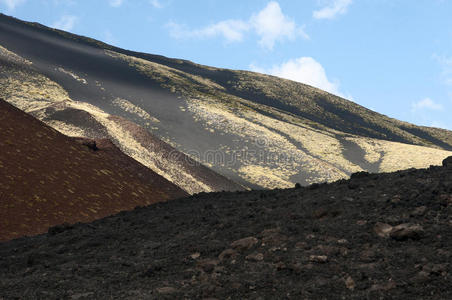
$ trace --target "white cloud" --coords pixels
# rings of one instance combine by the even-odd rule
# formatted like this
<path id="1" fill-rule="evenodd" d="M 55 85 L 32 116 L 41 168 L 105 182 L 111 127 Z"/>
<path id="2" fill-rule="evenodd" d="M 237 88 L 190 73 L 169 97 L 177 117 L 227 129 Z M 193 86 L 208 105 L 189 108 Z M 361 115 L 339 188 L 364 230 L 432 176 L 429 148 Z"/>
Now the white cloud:
<path id="1" fill-rule="evenodd" d="M 245 33 L 253 30 L 260 38 L 259 44 L 266 49 L 272 50 L 274 46 L 275 42 L 287 39 L 292 40 L 300 36 L 307 39 L 310 37 L 304 32 L 303 27 L 298 26 L 295 22 L 283 14 L 279 5 L 277 2 L 271 1 L 266 7 L 256 14 L 254 14 L 247 20 L 230 19 L 221 21 L 199 29 L 190 29 L 183 25 L 177 23 L 171 22 L 166 25 L 169 30 L 172 37 L 177 39 L 190 38 L 208 38 L 221 36 L 228 42 L 239 42 L 243 40 Z"/>
<path id="2" fill-rule="evenodd" d="M 13 10 L 19 5 L 25 2 L 27 0 L 0 0 L 0 3 L 2 3 L 8 7 L 8 9 Z"/>
<path id="3" fill-rule="evenodd" d="M 421 100 L 412 104 L 412 112 L 415 112 L 425 110 L 434 110 L 439 111 L 443 110 L 443 106 L 441 104 L 437 103 L 431 99 L 429 98 L 425 98 Z"/>
<path id="4" fill-rule="evenodd" d="M 110 0 L 109 2 L 110 6 L 115 7 L 119 7 L 123 4 L 124 0 Z"/>
<path id="5" fill-rule="evenodd" d="M 188 29 L 184 26 L 173 22 L 171 22 L 166 25 L 170 30 L 170 35 L 174 38 L 180 39 L 187 38 L 207 38 L 212 37 L 221 36 L 229 42 L 237 42 L 242 40 L 244 32 L 248 30 L 249 28 L 248 24 L 242 21 L 238 20 L 225 20 L 197 30 L 192 30 Z"/>
<path id="6" fill-rule="evenodd" d="M 277 40 L 282 40 L 286 39 L 293 40 L 298 36 L 301 36 L 305 38 L 310 38 L 304 31 L 302 27 L 298 27 L 295 22 L 283 14 L 279 5 L 277 2 L 272 1 L 262 10 L 257 14 L 253 15 L 250 19 L 250 23 L 256 32 L 261 38 L 259 42 L 262 47 L 269 49 L 273 49 L 274 45 Z"/>
<path id="7" fill-rule="evenodd" d="M 425 98 L 411 104 L 411 116 L 413 123 L 418 124 L 422 124 L 426 126 L 448 129 L 452 129 L 450 122 L 448 122 L 447 113 L 449 109 L 445 107 L 442 103 L 437 102 L 428 97 Z"/>
<path id="8" fill-rule="evenodd" d="M 344 97 L 339 90 L 339 83 L 336 81 L 330 81 L 327 76 L 325 70 L 321 64 L 311 57 L 302 57 L 290 60 L 266 70 L 252 65 L 251 64 L 250 69 L 257 72 L 264 73 L 288 79 L 310 85 L 331 93 Z"/>
<path id="9" fill-rule="evenodd" d="M 163 8 L 163 4 L 158 0 L 150 0 L 151 5 L 155 7 L 156 8 Z"/>
<path id="10" fill-rule="evenodd" d="M 346 13 L 349 6 L 350 5 L 352 4 L 352 0 L 330 0 L 330 4 L 319 10 L 314 11 L 312 16 L 316 19 L 331 19 L 337 16 L 337 15 L 341 15 Z"/>
<path id="11" fill-rule="evenodd" d="M 70 15 L 64 15 L 57 21 L 51 25 L 51 27 L 66 31 L 69 31 L 73 29 L 78 19 L 76 16 Z"/>

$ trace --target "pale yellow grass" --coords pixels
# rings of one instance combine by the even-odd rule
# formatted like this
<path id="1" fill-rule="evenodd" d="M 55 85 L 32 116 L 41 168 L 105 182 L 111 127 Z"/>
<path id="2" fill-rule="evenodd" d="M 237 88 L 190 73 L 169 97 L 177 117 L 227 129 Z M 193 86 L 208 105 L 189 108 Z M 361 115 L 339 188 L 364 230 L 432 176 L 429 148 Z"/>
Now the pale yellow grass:
<path id="1" fill-rule="evenodd" d="M 159 82 L 164 86 L 168 88 L 173 92 L 178 92 L 187 95 L 191 95 L 192 89 L 188 87 L 194 84 L 200 87 L 222 90 L 224 90 L 224 87 L 206 78 L 188 73 L 163 65 L 143 59 L 118 53 L 110 50 L 105 50 L 105 53 L 110 56 L 124 61 L 147 76 Z"/>
<path id="2" fill-rule="evenodd" d="M 260 183 L 262 187 L 271 189 L 276 187 L 283 188 L 289 188 L 295 186 L 290 180 L 291 172 L 285 172 L 280 169 L 276 170 L 273 168 L 263 166 L 255 165 L 249 165 L 247 166 L 243 166 L 239 168 L 238 173 L 245 179 L 256 184 Z"/>
<path id="3" fill-rule="evenodd" d="M 15 53 L 10 51 L 6 48 L 1 45 L 0 46 L 0 56 L 4 57 L 6 59 L 11 62 L 20 63 L 18 64 L 32 65 L 32 62 L 23 58 Z"/>
<path id="4" fill-rule="evenodd" d="M 321 160 L 348 172 L 351 173 L 362 171 L 361 167 L 352 163 L 348 160 L 344 158 L 342 154 L 343 148 L 340 142 L 329 132 L 317 130 L 306 125 L 302 126 L 296 125 L 273 118 L 264 115 L 253 111 L 246 111 L 245 117 L 255 123 L 263 125 L 277 132 L 280 132 L 288 136 L 302 145 L 307 150 L 310 155 L 321 159 Z"/>
<path id="5" fill-rule="evenodd" d="M 58 70 L 59 71 L 73 78 L 73 79 L 86 85 L 87 84 L 88 84 L 87 80 L 81 77 L 73 72 L 63 69 L 65 68 L 59 67 Z"/>
<path id="6" fill-rule="evenodd" d="M 61 121 L 51 120 L 50 121 L 46 121 L 46 124 L 57 130 L 65 135 L 73 137 L 85 137 L 86 135 L 85 131 L 82 129 L 76 126 Z"/>
<path id="7" fill-rule="evenodd" d="M 254 119 L 249 116 L 250 110 L 242 109 L 234 110 L 230 107 L 219 102 L 210 101 L 207 99 L 201 100 L 195 99 L 191 99 L 187 101 L 187 109 L 193 113 L 195 120 L 205 125 L 207 130 L 213 129 L 217 132 L 221 132 L 236 135 L 242 143 L 253 143 L 255 147 L 262 143 L 262 150 L 265 154 L 265 160 L 259 160 L 260 153 L 254 153 L 250 151 L 247 156 L 237 156 L 237 158 L 244 167 L 238 173 L 239 176 L 257 185 L 269 186 L 275 182 L 274 176 L 285 176 L 280 178 L 280 183 L 285 182 L 283 186 L 287 186 L 290 177 L 297 174 L 302 170 L 305 170 L 316 175 L 307 176 L 307 182 L 324 181 L 333 181 L 347 176 L 343 172 L 327 162 L 318 159 L 306 153 L 298 148 L 285 137 L 277 132 L 255 121 L 260 116 L 254 115 Z M 262 175 L 256 175 L 259 170 L 270 170 L 274 173 L 268 175 L 270 179 L 266 182 L 263 181 Z M 246 144 L 244 148 L 236 149 L 224 146 L 222 150 L 228 153 L 247 150 Z M 239 112 L 246 111 L 249 119 Z"/>
<path id="8" fill-rule="evenodd" d="M 4 77 L 0 78 L 0 92 L 2 97 L 15 106 L 24 111 L 29 113 L 36 110 L 40 110 L 54 103 L 65 101 L 70 101 L 68 94 L 63 88 L 43 75 L 38 74 L 34 74 L 20 70 L 8 70 L 9 77 Z"/>
<path id="9" fill-rule="evenodd" d="M 365 159 L 373 164 L 381 159 L 380 172 L 390 172 L 410 168 L 425 168 L 431 165 L 441 165 L 443 159 L 449 156 L 452 156 L 452 152 L 438 149 L 401 143 L 358 137 L 353 138 L 347 138 L 357 144 L 366 151 Z"/>
<path id="10" fill-rule="evenodd" d="M 145 121 L 146 125 L 150 125 L 151 121 L 153 123 L 158 123 L 159 121 L 157 118 L 153 117 L 147 112 L 141 108 L 135 105 L 129 101 L 125 99 L 119 98 L 115 98 L 117 99 L 113 100 L 113 104 L 118 107 L 119 107 L 125 111 L 135 115 L 139 117 Z"/>

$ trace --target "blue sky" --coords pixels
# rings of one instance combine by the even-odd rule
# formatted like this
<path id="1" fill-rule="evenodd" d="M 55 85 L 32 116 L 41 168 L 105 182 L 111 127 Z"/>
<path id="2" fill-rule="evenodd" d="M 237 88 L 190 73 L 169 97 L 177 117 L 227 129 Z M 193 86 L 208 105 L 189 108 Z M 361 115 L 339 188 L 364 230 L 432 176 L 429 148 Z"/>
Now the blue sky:
<path id="1" fill-rule="evenodd" d="M 417 124 L 452 129 L 452 12 L 452 0 L 303 0 L 296 1 L 232 0 L 228 1 L 218 0 L 37 0 L 0 0 L 0 12 L 26 20 L 40 23 L 104 41 L 123 48 L 191 60 L 198 63 L 219 67 L 250 70 L 268 73 L 310 84 L 352 100 L 362 105 L 389 116 Z"/>

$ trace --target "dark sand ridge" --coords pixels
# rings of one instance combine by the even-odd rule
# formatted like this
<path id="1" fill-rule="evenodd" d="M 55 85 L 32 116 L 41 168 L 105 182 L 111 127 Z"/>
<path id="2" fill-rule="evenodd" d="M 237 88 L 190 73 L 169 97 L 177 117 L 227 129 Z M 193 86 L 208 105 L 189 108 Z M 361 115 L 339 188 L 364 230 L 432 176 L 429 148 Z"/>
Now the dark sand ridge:
<path id="1" fill-rule="evenodd" d="M 67 137 L 7 103 L 0 100 L 0 240 L 6 240 L 26 235 L 32 235 L 48 231 L 49 227 L 67 222 L 72 223 L 90 221 L 139 206 L 147 205 L 159 201 L 164 201 L 188 195 L 183 190 L 119 151 L 114 145 L 104 140 L 98 141 L 98 149 L 95 151 L 84 144 L 89 142 Z"/>

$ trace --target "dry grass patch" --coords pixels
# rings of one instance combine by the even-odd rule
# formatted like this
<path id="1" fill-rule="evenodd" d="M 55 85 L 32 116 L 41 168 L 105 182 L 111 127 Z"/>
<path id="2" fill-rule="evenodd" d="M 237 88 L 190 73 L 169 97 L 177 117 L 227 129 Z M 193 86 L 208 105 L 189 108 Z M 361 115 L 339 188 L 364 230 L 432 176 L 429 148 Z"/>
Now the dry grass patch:
<path id="1" fill-rule="evenodd" d="M 135 105 L 129 101 L 125 99 L 120 98 L 116 98 L 116 99 L 112 101 L 115 106 L 119 107 L 126 112 L 133 114 L 139 117 L 145 121 L 147 126 L 151 124 L 149 123 L 156 123 L 160 122 L 157 118 L 153 117 L 147 112 L 141 108 Z"/>

